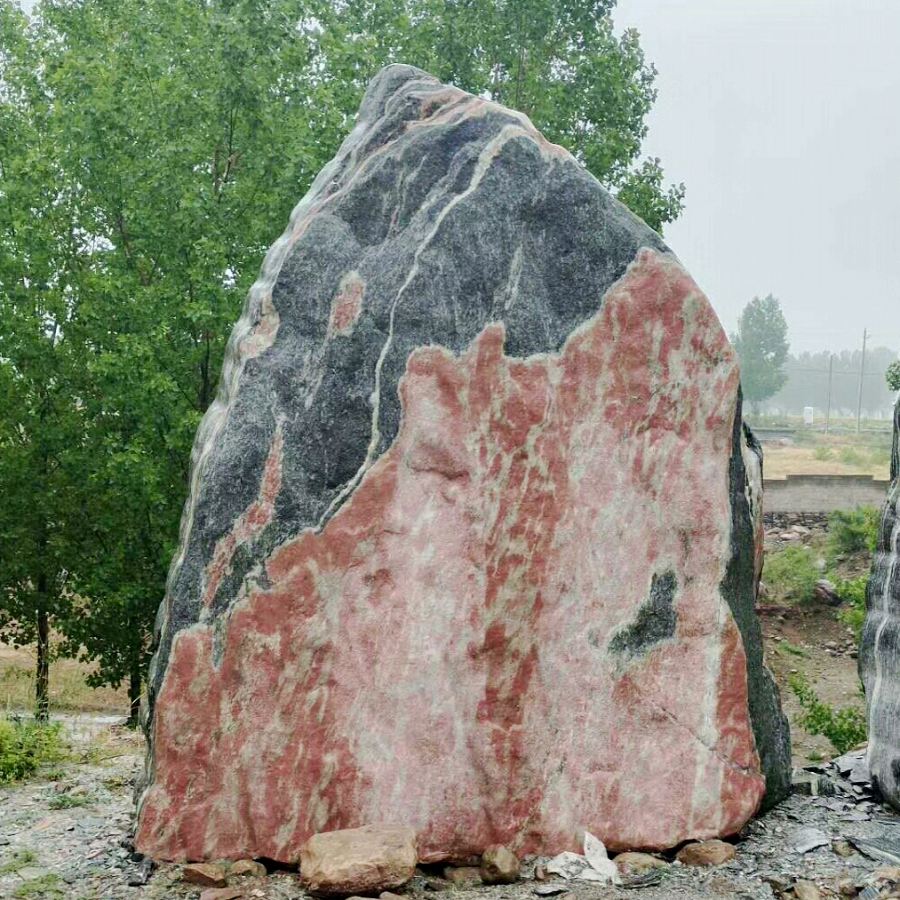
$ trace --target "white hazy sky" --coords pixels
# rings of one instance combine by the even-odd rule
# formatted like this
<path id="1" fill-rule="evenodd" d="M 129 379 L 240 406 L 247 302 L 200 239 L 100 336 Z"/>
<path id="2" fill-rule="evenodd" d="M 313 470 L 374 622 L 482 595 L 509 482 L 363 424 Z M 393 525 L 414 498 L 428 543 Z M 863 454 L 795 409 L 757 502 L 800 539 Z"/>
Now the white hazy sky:
<path id="1" fill-rule="evenodd" d="M 616 27 L 637 27 L 647 56 L 658 67 L 658 101 L 650 117 L 645 152 L 661 158 L 669 178 L 687 184 L 686 210 L 680 220 L 667 228 L 666 239 L 711 299 L 728 331 L 733 329 L 742 306 L 755 295 L 773 293 L 782 300 L 794 350 L 843 349 L 858 346 L 864 326 L 870 330 L 872 345 L 900 346 L 900 0 L 618 0 Z"/>
<path id="2" fill-rule="evenodd" d="M 710 298 L 730 332 L 743 305 L 753 296 L 772 292 L 782 300 L 794 350 L 841 349 L 857 346 L 867 326 L 874 345 L 900 347 L 900 0 L 619 0 L 615 26 L 638 28 L 647 58 L 657 65 L 659 98 L 650 118 L 645 152 L 660 157 L 669 178 L 687 184 L 686 209 L 680 220 L 667 228 L 665 237 Z"/>

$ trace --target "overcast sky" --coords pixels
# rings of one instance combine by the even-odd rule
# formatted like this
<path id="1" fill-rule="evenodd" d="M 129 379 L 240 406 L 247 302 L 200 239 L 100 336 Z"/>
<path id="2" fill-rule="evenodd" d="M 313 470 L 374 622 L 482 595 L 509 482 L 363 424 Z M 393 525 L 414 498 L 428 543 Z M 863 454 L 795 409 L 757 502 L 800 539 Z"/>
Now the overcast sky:
<path id="1" fill-rule="evenodd" d="M 686 209 L 680 220 L 667 228 L 665 237 L 711 299 L 730 332 L 743 305 L 755 295 L 775 294 L 782 300 L 794 350 L 841 349 L 859 346 L 863 327 L 870 329 L 872 343 L 900 350 L 900 12 L 900 0 L 619 0 L 616 27 L 638 27 L 647 56 L 657 66 L 659 98 L 650 118 L 645 152 L 661 157 L 668 176 L 687 185 Z"/>
<path id="2" fill-rule="evenodd" d="M 640 31 L 646 56 L 657 65 L 659 98 L 650 119 L 645 151 L 662 159 L 668 177 L 687 184 L 686 210 L 680 220 L 667 228 L 665 237 L 710 298 L 730 332 L 743 305 L 753 296 L 772 292 L 782 300 L 794 350 L 841 349 L 857 346 L 867 326 L 874 344 L 900 348 L 900 0 L 619 0 L 616 27 L 634 26 Z"/>

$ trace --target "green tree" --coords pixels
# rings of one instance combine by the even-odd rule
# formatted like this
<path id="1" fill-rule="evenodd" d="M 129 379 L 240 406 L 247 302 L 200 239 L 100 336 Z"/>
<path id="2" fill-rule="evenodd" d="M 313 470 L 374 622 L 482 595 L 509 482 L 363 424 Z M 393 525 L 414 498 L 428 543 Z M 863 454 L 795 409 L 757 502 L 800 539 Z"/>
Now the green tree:
<path id="1" fill-rule="evenodd" d="M 756 297 L 746 305 L 739 318 L 737 331 L 731 338 L 739 358 L 743 393 L 756 413 L 761 401 L 773 396 L 786 381 L 785 366 L 788 354 L 787 325 L 778 300 L 771 294 L 762 299 Z"/>
<path id="2" fill-rule="evenodd" d="M 128 684 L 134 714 L 186 490 L 190 447 L 199 419 L 213 398 L 227 335 L 269 244 L 297 201 L 348 131 L 367 81 L 384 63 L 408 61 L 528 113 L 550 138 L 569 147 L 590 170 L 656 229 L 681 209 L 682 187 L 665 188 L 658 160 L 639 160 L 645 117 L 654 99 L 654 69 L 645 61 L 635 32 L 613 35 L 610 0 L 266 0 L 49 0 L 37 4 L 30 30 L 9 0 L 0 0 L 16 34 L 4 38 L 10 84 L 27 85 L 9 111 L 18 121 L 4 136 L 19 173 L 8 203 L 16 222 L 3 232 L 20 269 L 1 276 L 18 290 L 9 327 L 16 341 L 28 335 L 61 374 L 50 382 L 35 369 L 31 390 L 51 384 L 58 394 L 49 431 L 33 428 L 27 433 L 54 436 L 54 507 L 44 514 L 58 557 L 33 554 L 53 567 L 56 626 L 65 637 L 64 650 L 94 663 L 92 683 Z M 4 364 L 6 381 L 23 393 L 21 362 Z M 38 580 L 27 573 L 0 583 L 31 590 Z M 13 457 L 4 450 L 2 486 L 14 481 Z M 36 246 L 43 246 L 41 278 L 28 271 Z M 24 538 L 9 531 L 5 546 L 13 556 Z M 42 245 L 22 229 L 43 229 Z M 22 506 L 34 489 L 22 486 Z M 0 359 L 16 360 L 4 347 Z"/>
<path id="3" fill-rule="evenodd" d="M 152 625 L 174 547 L 186 489 L 191 442 L 200 418 L 214 396 L 225 340 L 277 223 L 286 221 L 293 202 L 332 153 L 349 121 L 345 108 L 313 74 L 322 67 L 318 30 L 297 25 L 327 11 L 327 6 L 289 0 L 226 0 L 199 4 L 191 0 L 46 1 L 37 7 L 31 50 L 36 76 L 54 107 L 44 131 L 54 143 L 60 183 L 78 186 L 76 228 L 85 236 L 76 286 L 78 316 L 66 325 L 66 338 L 78 351 L 77 391 L 86 426 L 84 466 L 78 474 L 80 539 L 70 552 L 69 585 L 73 614 L 59 621 L 67 652 L 96 664 L 89 679 L 94 685 L 128 683 L 134 719 L 152 640 Z"/>
<path id="4" fill-rule="evenodd" d="M 889 365 L 886 371 L 886 380 L 889 388 L 894 391 L 900 391 L 900 360 L 896 360 Z"/>
<path id="5" fill-rule="evenodd" d="M 652 158 L 637 162 L 646 132 L 645 118 L 656 98 L 654 67 L 646 62 L 636 30 L 626 30 L 620 37 L 614 34 L 612 16 L 616 0 L 350 0 L 341 7 L 340 26 L 348 36 L 342 51 L 363 64 L 361 73 L 367 77 L 387 61 L 413 63 L 460 87 L 526 113 L 549 139 L 568 148 L 598 179 L 657 231 L 681 213 L 685 186 L 664 187 L 660 160 Z"/>
<path id="6" fill-rule="evenodd" d="M 78 362 L 66 329 L 76 312 L 70 278 L 81 240 L 72 227 L 71 212 L 72 195 L 59 185 L 54 146 L 46 130 L 49 108 L 39 90 L 33 63 L 28 61 L 30 46 L 27 21 L 17 6 L 5 0 L 0 3 L 0 352 L 0 630 L 0 639 L 19 645 L 36 643 L 36 716 L 46 720 L 49 708 L 49 675 L 51 628 L 66 617 L 70 600 L 69 568 L 73 536 L 71 525 L 78 517 L 77 471 L 81 462 L 84 415 L 73 389 L 73 371 Z"/>

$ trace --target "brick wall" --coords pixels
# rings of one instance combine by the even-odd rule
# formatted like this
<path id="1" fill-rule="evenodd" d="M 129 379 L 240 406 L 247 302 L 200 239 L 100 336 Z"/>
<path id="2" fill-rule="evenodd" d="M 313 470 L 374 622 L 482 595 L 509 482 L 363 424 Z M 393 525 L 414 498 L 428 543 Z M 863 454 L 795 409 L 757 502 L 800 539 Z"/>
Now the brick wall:
<path id="1" fill-rule="evenodd" d="M 877 480 L 870 476 L 812 475 L 790 475 L 783 479 L 765 479 L 763 506 L 765 513 L 825 513 L 838 509 L 850 509 L 860 506 L 872 506 L 881 507 L 886 498 L 889 485 L 888 480 Z"/>

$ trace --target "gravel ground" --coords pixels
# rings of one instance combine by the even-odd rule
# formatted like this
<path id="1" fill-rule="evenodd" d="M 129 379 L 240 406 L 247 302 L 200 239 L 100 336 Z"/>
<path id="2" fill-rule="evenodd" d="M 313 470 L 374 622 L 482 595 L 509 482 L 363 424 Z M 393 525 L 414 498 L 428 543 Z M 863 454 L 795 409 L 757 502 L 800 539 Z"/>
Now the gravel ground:
<path id="1" fill-rule="evenodd" d="M 181 883 L 181 868 L 170 864 L 152 869 L 131 851 L 130 838 L 133 782 L 142 762 L 143 743 L 140 736 L 111 723 L 111 718 L 82 716 L 65 720 L 73 745 L 73 759 L 32 781 L 0 789 L 0 898 L 128 898 L 199 897 L 202 889 Z M 851 759 L 845 759 L 843 776 L 833 765 L 798 774 L 819 796 L 796 794 L 763 817 L 751 823 L 736 843 L 736 859 L 714 869 L 694 869 L 674 862 L 663 873 L 659 884 L 616 888 L 588 882 L 558 882 L 563 900 L 600 900 L 604 898 L 766 898 L 794 895 L 792 887 L 799 878 L 817 884 L 823 897 L 838 896 L 840 879 L 848 879 L 859 891 L 874 881 L 876 869 L 900 865 L 900 818 L 874 801 L 857 767 L 850 775 Z M 243 896 L 249 898 L 305 898 L 294 872 L 272 872 L 268 877 L 241 880 Z M 473 900 L 536 900 L 537 881 L 524 881 L 514 885 L 452 891 Z M 405 892 L 425 898 L 435 897 L 440 882 L 431 871 L 413 880 Z M 877 896 L 889 896 L 888 880 L 882 879 Z M 803 843 L 822 845 L 803 851 Z"/>

